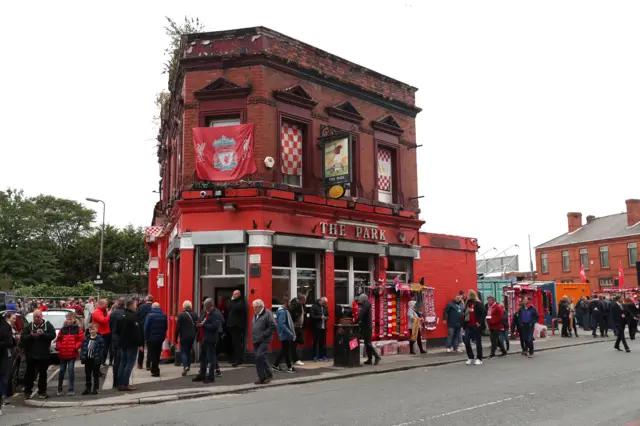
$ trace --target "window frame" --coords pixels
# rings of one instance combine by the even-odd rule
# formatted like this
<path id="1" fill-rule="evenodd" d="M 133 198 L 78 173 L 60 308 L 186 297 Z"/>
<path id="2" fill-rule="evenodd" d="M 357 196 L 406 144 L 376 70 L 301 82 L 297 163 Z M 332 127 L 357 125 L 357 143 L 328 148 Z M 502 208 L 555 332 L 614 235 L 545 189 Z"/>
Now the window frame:
<path id="1" fill-rule="evenodd" d="M 322 270 L 322 253 L 309 250 L 279 250 L 274 248 L 274 251 L 284 251 L 288 253 L 290 261 L 288 267 L 276 266 L 272 266 L 272 282 L 273 280 L 273 276 L 276 275 L 275 271 L 285 270 L 289 270 L 289 299 L 297 297 L 298 291 L 297 281 L 298 279 L 298 270 L 316 271 L 315 296 L 314 301 L 320 299 L 322 290 L 321 288 L 322 278 L 321 274 Z M 314 254 L 316 268 L 297 268 L 297 253 L 301 252 Z M 272 306 L 272 311 L 276 312 L 278 308 L 282 306 L 281 304 L 273 304 L 274 295 L 272 290 L 271 300 Z M 312 303 L 306 303 L 305 307 L 311 307 Z"/>
<path id="2" fill-rule="evenodd" d="M 549 273 L 548 254 L 546 253 L 541 253 L 541 273 L 543 274 L 547 274 Z"/>
<path id="3" fill-rule="evenodd" d="M 635 267 L 638 260 L 638 244 L 635 242 L 631 242 L 627 244 L 627 255 L 628 259 L 629 267 Z M 635 261 L 632 261 L 631 256 L 632 250 L 635 250 Z"/>
<path id="4" fill-rule="evenodd" d="M 313 120 L 309 111 L 298 111 L 295 107 L 288 105 L 279 105 L 277 118 L 276 135 L 277 146 L 275 172 L 275 182 L 297 188 L 317 189 L 319 184 L 318 180 L 314 179 L 315 161 L 315 151 L 312 144 L 313 138 Z M 300 177 L 300 186 L 294 185 L 284 182 L 284 173 L 282 173 L 282 150 L 281 129 L 284 122 L 287 122 L 301 126 L 303 134 L 302 147 L 302 174 Z M 312 167 L 304 167 L 309 164 Z M 304 112 L 308 112 L 308 117 Z"/>
<path id="5" fill-rule="evenodd" d="M 600 265 L 601 269 L 611 269 L 610 264 L 609 247 L 607 246 L 601 246 L 599 247 L 600 261 Z M 606 260 L 608 265 L 604 266 L 603 258 L 603 254 L 606 253 Z"/>
<path id="6" fill-rule="evenodd" d="M 403 204 L 402 179 L 402 175 L 400 171 L 402 167 L 400 152 L 401 145 L 381 138 L 385 137 L 377 132 L 374 140 L 373 161 L 374 183 L 373 187 L 374 201 L 378 203 L 384 203 L 379 200 L 378 177 L 378 149 L 381 148 L 390 150 L 392 155 L 391 161 L 392 167 L 392 187 L 391 196 L 392 202 L 389 204 Z"/>
<path id="7" fill-rule="evenodd" d="M 561 253 L 562 262 L 562 266 L 563 272 L 570 272 L 571 268 L 570 261 L 570 254 L 569 250 L 562 250 Z M 565 263 L 565 254 L 566 256 L 566 266 Z"/>
<path id="8" fill-rule="evenodd" d="M 614 287 L 614 281 L 613 277 L 599 277 L 598 280 L 598 285 L 601 287 Z M 611 283 L 609 284 L 603 285 L 603 281 L 608 281 Z"/>
<path id="9" fill-rule="evenodd" d="M 227 252 L 227 245 L 217 245 L 215 246 L 202 246 L 199 255 L 199 268 L 202 268 L 202 263 L 207 264 L 205 258 L 209 256 L 222 256 L 222 273 L 218 275 L 212 274 L 202 274 L 200 269 L 197 276 L 201 279 L 213 279 L 236 278 L 244 278 L 247 274 L 247 254 L 246 249 L 242 252 L 237 251 L 235 252 Z M 245 270 L 244 274 L 226 274 L 227 264 L 227 257 L 233 255 L 237 255 L 242 254 L 245 259 Z M 223 251 L 217 252 L 202 253 L 202 248 L 208 248 L 211 247 L 221 247 Z"/>
<path id="10" fill-rule="evenodd" d="M 238 125 L 242 124 L 242 119 L 240 115 L 233 115 L 229 116 L 206 116 L 205 119 L 205 127 L 226 127 L 231 126 Z M 226 122 L 232 121 L 236 121 L 237 119 L 238 123 L 233 124 L 229 124 L 222 126 L 211 126 L 210 123 L 212 121 L 228 121 Z"/>
<path id="11" fill-rule="evenodd" d="M 368 259 L 369 267 L 369 271 L 355 270 L 354 267 L 354 257 L 357 255 L 351 254 L 334 253 L 334 258 L 337 256 L 343 256 L 347 257 L 347 264 L 348 268 L 347 270 L 334 268 L 334 289 L 335 287 L 335 274 L 336 272 L 348 274 L 348 281 L 347 304 L 339 304 L 336 299 L 336 305 L 345 306 L 351 306 L 350 301 L 354 300 L 356 296 L 355 291 L 355 275 L 367 273 L 369 274 L 369 283 L 373 282 L 375 264 L 375 260 L 373 256 L 359 255 L 361 257 L 365 257 Z"/>
<path id="12" fill-rule="evenodd" d="M 590 269 L 589 268 L 588 249 L 589 248 L 580 248 L 579 250 L 579 254 L 581 266 L 583 266 L 585 271 Z M 586 260 L 584 263 L 583 260 L 583 254 L 586 255 Z"/>

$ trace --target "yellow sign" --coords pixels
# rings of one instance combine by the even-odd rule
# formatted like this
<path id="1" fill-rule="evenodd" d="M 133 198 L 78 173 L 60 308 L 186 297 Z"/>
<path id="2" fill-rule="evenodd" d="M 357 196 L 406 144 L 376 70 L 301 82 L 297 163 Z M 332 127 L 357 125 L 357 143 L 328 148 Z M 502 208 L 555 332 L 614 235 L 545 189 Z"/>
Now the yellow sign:
<path id="1" fill-rule="evenodd" d="M 424 288 L 425 287 L 421 284 L 417 283 L 412 283 L 411 286 L 411 291 L 415 291 L 418 292 L 423 290 Z"/>
<path id="2" fill-rule="evenodd" d="M 345 191 L 343 186 L 341 185 L 334 185 L 329 189 L 328 194 L 330 197 L 335 199 L 339 198 L 343 196 Z"/>

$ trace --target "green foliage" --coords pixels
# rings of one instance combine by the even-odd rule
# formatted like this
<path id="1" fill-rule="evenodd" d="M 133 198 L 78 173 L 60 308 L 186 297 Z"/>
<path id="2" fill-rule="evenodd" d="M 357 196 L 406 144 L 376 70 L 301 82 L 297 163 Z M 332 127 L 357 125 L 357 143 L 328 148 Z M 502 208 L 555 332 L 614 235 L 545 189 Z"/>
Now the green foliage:
<path id="1" fill-rule="evenodd" d="M 171 90 L 174 78 L 175 78 L 178 67 L 180 56 L 180 47 L 182 36 L 189 34 L 201 32 L 204 28 L 204 25 L 200 22 L 198 18 L 189 18 L 185 15 L 184 20 L 181 24 L 166 16 L 167 24 L 164 28 L 165 33 L 169 38 L 169 45 L 165 50 L 165 54 L 168 58 L 164 65 L 163 74 L 168 74 L 169 79 L 169 90 Z"/>
<path id="2" fill-rule="evenodd" d="M 21 191 L 10 189 L 0 192 L 0 289 L 31 286 L 47 283 L 75 288 L 82 283 L 93 280 L 98 271 L 100 242 L 100 229 L 90 227 L 95 213 L 77 202 L 44 195 L 28 198 Z M 147 287 L 147 274 L 146 263 L 148 258 L 144 245 L 144 229 L 130 226 L 120 229 L 106 225 L 105 234 L 103 268 L 104 290 L 114 290 L 120 293 L 141 292 Z"/>
<path id="3" fill-rule="evenodd" d="M 25 298 L 36 297 L 66 298 L 73 297 L 83 297 L 96 296 L 99 289 L 101 297 L 114 297 L 115 293 L 101 289 L 103 288 L 98 289 L 92 282 L 85 282 L 72 287 L 46 284 L 41 284 L 30 286 L 21 287 L 15 290 L 15 295 L 21 297 L 27 297 Z"/>

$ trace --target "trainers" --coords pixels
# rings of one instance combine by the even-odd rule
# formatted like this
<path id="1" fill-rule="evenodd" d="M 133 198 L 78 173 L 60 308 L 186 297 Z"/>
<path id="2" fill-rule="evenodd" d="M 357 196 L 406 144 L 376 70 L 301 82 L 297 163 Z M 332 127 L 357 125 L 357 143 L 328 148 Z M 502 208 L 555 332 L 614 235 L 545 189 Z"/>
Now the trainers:
<path id="1" fill-rule="evenodd" d="M 288 367 L 290 368 L 287 368 L 287 372 L 290 373 L 295 373 L 296 371 L 296 369 L 292 367 Z"/>
<path id="2" fill-rule="evenodd" d="M 483 363 L 483 361 L 479 359 L 476 359 L 475 361 L 475 365 L 482 365 Z"/>
<path id="3" fill-rule="evenodd" d="M 48 394 L 47 393 L 43 393 L 38 395 L 38 399 L 43 400 L 45 400 L 49 398 Z"/>
<path id="4" fill-rule="evenodd" d="M 75 394 L 74 390 L 70 389 L 67 393 L 67 396 L 74 396 Z"/>
<path id="5" fill-rule="evenodd" d="M 327 358 L 326 356 L 322 358 L 322 361 L 327 362 L 329 361 L 328 356 Z"/>
<path id="6" fill-rule="evenodd" d="M 314 362 L 318 362 L 318 357 L 314 357 L 313 360 Z"/>
<path id="7" fill-rule="evenodd" d="M 456 351 L 459 353 L 464 353 L 465 351 L 466 350 L 461 348 Z"/>
<path id="8" fill-rule="evenodd" d="M 85 389 L 82 393 L 82 395 L 88 395 L 92 392 L 88 389 Z"/>
<path id="9" fill-rule="evenodd" d="M 58 388 L 56 394 L 57 396 L 61 396 L 64 395 L 62 388 Z"/>
<path id="10" fill-rule="evenodd" d="M 222 373 L 220 369 L 217 369 L 215 372 L 215 376 L 218 377 L 222 377 Z"/>
<path id="11" fill-rule="evenodd" d="M 272 368 L 275 371 L 281 372 L 282 371 L 281 367 L 277 365 L 273 365 Z"/>
<path id="12" fill-rule="evenodd" d="M 472 365 L 474 362 L 474 360 L 470 359 L 468 359 L 465 364 L 468 365 Z"/>
<path id="13" fill-rule="evenodd" d="M 447 353 L 451 353 L 452 351 L 452 349 L 451 348 L 447 348 L 446 351 Z"/>
<path id="14" fill-rule="evenodd" d="M 305 364 L 301 361 L 299 360 L 295 362 L 295 365 L 300 366 L 304 366 Z"/>
<path id="15" fill-rule="evenodd" d="M 98 395 L 98 393 L 99 393 L 97 389 L 93 389 L 95 390 L 91 391 L 91 395 Z"/>

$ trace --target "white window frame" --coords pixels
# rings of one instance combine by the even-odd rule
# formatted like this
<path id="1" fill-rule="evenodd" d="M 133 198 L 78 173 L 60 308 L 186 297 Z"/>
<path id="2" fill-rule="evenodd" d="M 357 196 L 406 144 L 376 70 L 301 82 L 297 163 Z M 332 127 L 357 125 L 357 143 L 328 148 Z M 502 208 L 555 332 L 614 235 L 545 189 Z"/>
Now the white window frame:
<path id="1" fill-rule="evenodd" d="M 582 266 L 584 266 L 584 269 L 585 271 L 589 269 L 588 250 L 587 248 L 581 248 L 579 252 L 580 256 L 580 261 Z M 585 258 L 583 262 L 583 259 L 583 255 L 585 255 Z"/>
<path id="2" fill-rule="evenodd" d="M 218 279 L 221 278 L 244 278 L 246 275 L 247 266 L 246 257 L 247 256 L 246 249 L 242 252 L 237 251 L 233 252 L 227 252 L 227 245 L 221 246 L 215 246 L 216 248 L 221 247 L 221 251 L 217 252 L 200 253 L 200 256 L 203 260 L 207 257 L 222 256 L 222 275 L 208 274 L 200 274 L 200 270 L 198 273 L 199 278 L 205 278 L 209 279 L 214 278 Z M 233 255 L 237 255 L 242 253 L 245 257 L 245 274 L 226 274 L 226 260 L 227 256 Z M 207 263 L 205 260 L 205 266 Z M 210 247 L 208 246 L 202 246 L 205 247 Z"/>
<path id="3" fill-rule="evenodd" d="M 613 287 L 614 283 L 614 282 L 613 278 L 599 278 L 599 286 L 604 287 Z"/>
<path id="4" fill-rule="evenodd" d="M 241 117 L 233 118 L 228 117 L 226 118 L 217 118 L 213 117 L 207 119 L 207 124 L 206 122 L 207 127 L 221 127 L 232 126 L 241 124 Z"/>
<path id="5" fill-rule="evenodd" d="M 627 251 L 629 266 L 631 267 L 635 267 L 638 259 L 638 247 L 637 243 L 633 242 L 632 243 L 628 243 L 627 247 Z M 635 261 L 632 261 L 631 254 L 633 249 L 634 251 L 635 249 Z"/>
<path id="6" fill-rule="evenodd" d="M 302 187 L 302 175 L 292 175 L 282 174 L 282 183 L 290 186 L 297 187 Z"/>
<path id="7" fill-rule="evenodd" d="M 374 258 L 370 256 L 365 256 L 368 257 L 369 268 L 369 271 L 354 270 L 354 256 L 346 254 L 336 254 L 333 256 L 347 256 L 348 268 L 347 270 L 337 269 L 334 270 L 334 287 L 335 285 L 335 272 L 348 273 L 348 300 L 355 300 L 355 274 L 369 274 L 369 283 L 373 283 L 373 276 Z M 347 304 L 340 304 L 340 306 L 351 306 L 347 301 Z"/>
<path id="8" fill-rule="evenodd" d="M 562 258 L 562 266 L 563 272 L 569 272 L 571 268 L 570 263 L 570 255 L 569 250 L 564 250 L 561 252 Z M 565 258 L 566 256 L 567 264 L 567 265 L 565 265 Z"/>
<path id="9" fill-rule="evenodd" d="M 610 264 L 609 251 L 608 246 L 600 246 L 599 250 L 600 254 L 600 265 L 601 269 L 610 269 Z M 607 264 L 605 267 L 603 260 L 603 254 L 606 253 L 606 256 Z"/>
<path id="10" fill-rule="evenodd" d="M 411 274 L 412 270 L 413 262 L 407 262 L 408 267 L 406 271 L 399 271 L 387 270 L 386 272 L 385 279 L 386 285 L 393 284 L 396 274 L 401 276 L 399 280 L 400 283 L 409 283 L 408 280 Z M 391 279 L 388 275 L 392 274 Z M 404 279 L 401 278 L 404 274 Z M 402 257 L 398 259 L 403 259 Z"/>
<path id="11" fill-rule="evenodd" d="M 549 273 L 548 256 L 548 254 L 546 253 L 542 253 L 541 256 L 541 272 L 542 274 L 546 274 Z"/>
<path id="12" fill-rule="evenodd" d="M 302 174 L 298 176 L 299 175 L 289 175 L 282 173 L 282 183 L 290 186 L 297 187 L 302 187 L 303 182 L 303 178 Z M 283 123 L 293 124 L 300 127 L 301 131 L 303 132 L 302 137 L 302 146 L 301 161 L 303 161 L 303 169 L 304 167 L 304 157 L 303 157 L 305 149 L 304 143 L 306 139 L 304 138 L 308 135 L 306 133 L 308 126 L 305 126 L 293 120 L 289 120 L 283 119 L 280 124 L 281 128 Z M 280 140 L 280 149 L 282 149 L 282 140 Z M 279 160 L 282 161 L 282 159 Z"/>
<path id="13" fill-rule="evenodd" d="M 298 291 L 297 287 L 298 271 L 316 271 L 315 296 L 316 300 L 321 297 L 321 273 L 320 275 L 321 267 L 321 253 L 314 253 L 316 268 L 297 268 L 297 254 L 299 251 L 293 251 L 288 251 L 290 258 L 290 267 L 272 266 L 272 281 L 274 275 L 279 276 L 274 271 L 281 270 L 289 270 L 289 277 L 290 281 L 289 286 L 289 296 L 290 300 L 296 297 Z M 274 304 L 271 308 L 276 311 L 281 305 Z M 311 304 L 306 304 L 307 307 L 311 307 Z"/>
<path id="14" fill-rule="evenodd" d="M 390 152 L 391 157 L 389 162 L 391 170 L 390 176 L 389 191 L 385 191 L 378 188 L 378 201 L 384 203 L 393 204 L 393 181 L 394 171 L 395 165 L 393 159 L 393 152 L 391 149 L 384 147 L 378 148 L 378 150 L 382 149 Z M 378 168 L 378 154 L 376 151 L 376 165 L 375 163 L 376 171 Z M 376 181 L 376 187 L 378 187 L 378 178 Z"/>

